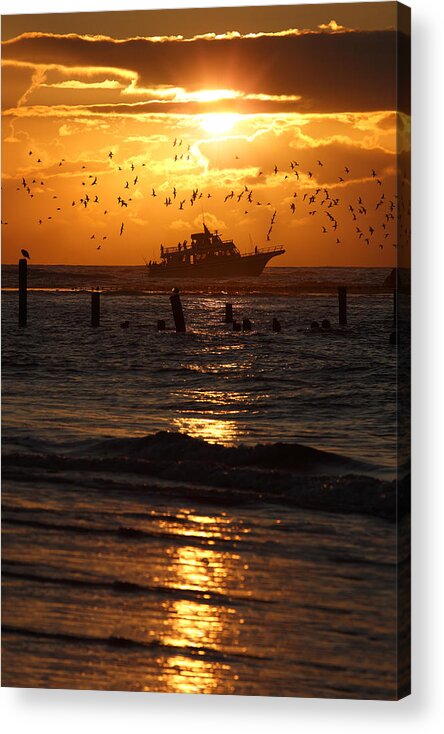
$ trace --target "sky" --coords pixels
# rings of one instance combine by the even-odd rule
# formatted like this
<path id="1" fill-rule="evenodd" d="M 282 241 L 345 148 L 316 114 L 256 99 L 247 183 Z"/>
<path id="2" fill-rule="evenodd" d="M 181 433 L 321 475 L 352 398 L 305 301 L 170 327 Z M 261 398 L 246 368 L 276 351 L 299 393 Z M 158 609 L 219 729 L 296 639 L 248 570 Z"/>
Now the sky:
<path id="1" fill-rule="evenodd" d="M 2 18 L 2 262 L 16 262 L 23 246 L 31 252 L 32 262 L 53 264 L 136 265 L 158 257 L 160 245 L 175 245 L 206 225 L 238 243 L 240 251 L 283 244 L 287 253 L 271 262 L 277 266 L 394 266 L 402 254 L 408 227 L 410 174 L 408 166 L 410 119 L 408 86 L 397 84 L 397 62 L 405 64 L 408 29 L 394 2 L 211 9 L 11 15 Z"/>

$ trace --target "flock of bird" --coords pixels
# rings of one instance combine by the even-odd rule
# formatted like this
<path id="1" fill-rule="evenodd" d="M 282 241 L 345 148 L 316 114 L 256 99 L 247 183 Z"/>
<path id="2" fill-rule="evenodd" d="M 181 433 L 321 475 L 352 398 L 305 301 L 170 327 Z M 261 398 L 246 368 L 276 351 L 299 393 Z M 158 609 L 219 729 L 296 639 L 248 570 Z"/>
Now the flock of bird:
<path id="1" fill-rule="evenodd" d="M 396 248 L 399 240 L 408 236 L 409 227 L 404 214 L 410 214 L 410 205 L 403 204 L 399 194 L 390 196 L 384 189 L 383 181 L 374 168 L 368 172 L 367 180 L 377 193 L 377 197 L 371 195 L 371 188 L 366 187 L 366 202 L 363 194 L 351 201 L 341 194 L 347 194 L 347 185 L 354 182 L 350 165 L 344 165 L 334 183 L 329 186 L 314 185 L 318 178 L 312 170 L 324 170 L 324 162 L 318 158 L 313 169 L 304 170 L 298 161 L 290 160 L 288 168 L 281 170 L 276 163 L 268 175 L 272 178 L 281 178 L 282 187 L 279 187 L 279 204 L 261 200 L 253 188 L 244 184 L 239 191 L 232 189 L 219 197 L 215 192 L 206 191 L 196 186 L 189 193 L 179 192 L 176 185 L 169 187 L 162 203 L 166 208 L 172 207 L 178 211 L 194 207 L 200 202 L 203 210 L 203 202 L 212 199 L 216 203 L 236 209 L 240 207 L 239 213 L 246 215 L 260 207 L 270 210 L 270 217 L 264 239 L 270 242 L 276 221 L 284 216 L 308 216 L 319 221 L 319 234 L 323 237 L 332 235 L 335 245 L 342 245 L 341 232 L 345 223 L 345 216 L 349 218 L 348 236 L 352 225 L 356 240 L 367 246 L 375 242 L 382 251 L 386 243 Z M 115 204 L 122 212 L 119 225 L 114 232 L 121 238 L 125 230 L 125 218 L 123 213 L 133 202 L 132 194 L 138 190 L 138 198 L 163 199 L 167 182 L 156 188 L 150 185 L 151 193 L 139 193 L 147 178 L 142 175 L 145 163 L 139 164 L 137 172 L 134 163 L 118 165 L 114 163 L 115 153 L 111 150 L 108 154 L 109 161 L 118 174 L 123 173 L 115 197 Z M 95 216 L 108 216 L 110 207 L 103 209 L 99 175 L 87 172 L 86 165 L 82 165 L 83 174 L 77 198 L 72 199 L 70 206 L 94 212 Z M 34 173 L 33 178 L 22 176 L 16 190 L 33 200 L 36 190 L 39 194 L 45 191 L 45 181 Z M 192 155 L 191 146 L 176 137 L 172 143 L 174 163 L 182 159 L 189 160 Z M 57 205 L 52 213 L 45 218 L 48 223 L 67 207 L 67 201 L 59 200 L 59 194 L 52 192 L 52 199 Z M 101 250 L 109 235 L 92 232 L 89 239 L 96 241 L 96 250 Z M 256 179 L 259 191 L 264 190 L 267 178 L 263 170 L 258 169 Z M 37 167 L 44 165 L 39 156 L 35 159 Z M 45 220 L 40 217 L 36 221 L 37 226 L 42 226 Z M 58 163 L 58 167 L 63 167 L 66 162 L 63 157 Z M 27 155 L 31 157 L 35 154 L 31 149 Z"/>

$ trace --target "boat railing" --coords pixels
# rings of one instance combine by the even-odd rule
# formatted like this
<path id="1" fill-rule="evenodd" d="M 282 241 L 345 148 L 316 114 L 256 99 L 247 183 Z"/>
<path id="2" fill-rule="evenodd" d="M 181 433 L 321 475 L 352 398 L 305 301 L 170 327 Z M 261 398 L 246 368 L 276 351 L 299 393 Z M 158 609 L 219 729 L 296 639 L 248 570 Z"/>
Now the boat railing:
<path id="1" fill-rule="evenodd" d="M 162 256 L 170 254 L 182 254 L 187 252 L 192 255 L 193 251 L 213 250 L 214 246 L 211 247 L 189 243 L 184 248 L 183 244 L 180 249 L 176 246 L 167 247 L 163 247 Z M 284 247 L 277 245 L 279 246 L 272 246 L 264 248 L 262 247 L 258 247 L 254 250 L 246 253 L 239 253 L 243 256 L 251 256 L 257 254 L 280 252 L 284 251 Z M 232 240 L 221 240 L 220 245 L 232 245 L 234 244 Z"/>
<path id="2" fill-rule="evenodd" d="M 283 252 L 285 251 L 283 247 L 278 245 L 276 246 L 272 246 L 264 248 L 262 247 L 258 247 L 254 250 L 246 253 L 242 253 L 242 256 L 251 256 L 256 254 L 260 254 L 276 252 Z"/>

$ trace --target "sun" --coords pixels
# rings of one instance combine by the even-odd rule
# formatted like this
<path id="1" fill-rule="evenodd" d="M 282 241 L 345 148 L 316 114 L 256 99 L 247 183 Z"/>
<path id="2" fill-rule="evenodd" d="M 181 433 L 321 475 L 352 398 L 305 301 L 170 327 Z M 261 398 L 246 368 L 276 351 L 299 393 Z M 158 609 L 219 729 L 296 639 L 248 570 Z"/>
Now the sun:
<path id="1" fill-rule="evenodd" d="M 212 135 L 221 135 L 226 133 L 231 130 L 240 117 L 238 114 L 232 113 L 208 113 L 201 118 L 201 127 L 208 133 Z"/>

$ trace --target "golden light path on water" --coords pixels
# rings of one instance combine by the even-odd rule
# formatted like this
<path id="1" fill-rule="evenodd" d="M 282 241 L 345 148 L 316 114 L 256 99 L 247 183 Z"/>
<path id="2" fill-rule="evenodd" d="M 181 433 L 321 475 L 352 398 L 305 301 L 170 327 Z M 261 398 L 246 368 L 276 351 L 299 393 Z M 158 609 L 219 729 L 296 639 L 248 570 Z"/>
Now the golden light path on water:
<path id="1" fill-rule="evenodd" d="M 264 394 L 254 397 L 243 392 L 223 391 L 214 391 L 202 389 L 181 390 L 181 398 L 184 404 L 179 416 L 173 419 L 173 425 L 179 432 L 184 433 L 194 438 L 199 438 L 211 443 L 220 443 L 226 445 L 233 445 L 245 435 L 246 431 L 234 417 L 247 414 L 251 416 L 258 412 L 256 404 L 270 396 Z"/>
<path id="2" fill-rule="evenodd" d="M 207 546 L 186 546 L 171 548 L 167 551 L 169 558 L 168 572 L 170 587 L 187 592 L 202 592 L 202 601 L 195 601 L 187 598 L 163 602 L 162 608 L 164 632 L 160 634 L 163 645 L 177 649 L 177 653 L 158 661 L 162 670 L 160 677 L 163 691 L 184 693 L 209 693 L 217 689 L 223 679 L 225 691 L 228 680 L 236 681 L 237 677 L 232 672 L 229 664 L 207 658 L 212 651 L 226 650 L 227 644 L 223 644 L 224 639 L 229 641 L 229 648 L 237 648 L 240 626 L 244 621 L 228 602 L 211 603 L 212 595 L 226 596 L 232 587 L 242 587 L 247 569 L 242 563 L 239 555 L 231 552 L 221 552 L 208 547 L 218 539 L 239 539 L 238 528 L 231 532 L 231 520 L 226 516 L 210 516 L 194 514 L 184 510 L 189 527 L 183 528 L 178 524 L 165 521 L 163 529 L 186 536 L 194 535 L 207 541 Z"/>
<path id="3" fill-rule="evenodd" d="M 233 444 L 240 434 L 238 425 L 235 421 L 229 420 L 222 420 L 210 418 L 201 418 L 181 417 L 173 420 L 175 425 L 179 431 L 185 433 L 194 438 L 200 438 L 210 443 Z"/>

